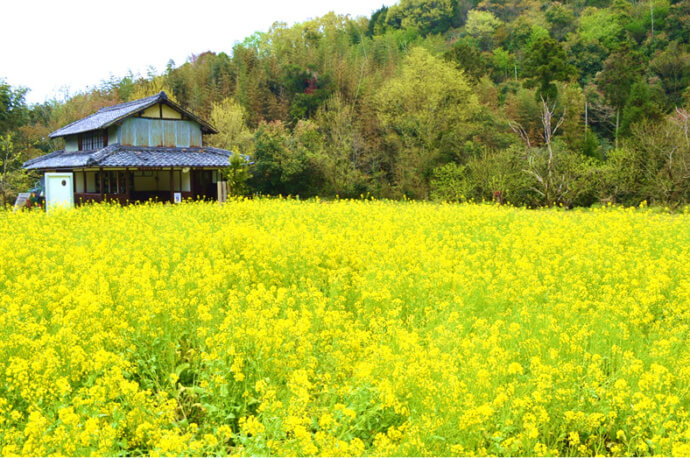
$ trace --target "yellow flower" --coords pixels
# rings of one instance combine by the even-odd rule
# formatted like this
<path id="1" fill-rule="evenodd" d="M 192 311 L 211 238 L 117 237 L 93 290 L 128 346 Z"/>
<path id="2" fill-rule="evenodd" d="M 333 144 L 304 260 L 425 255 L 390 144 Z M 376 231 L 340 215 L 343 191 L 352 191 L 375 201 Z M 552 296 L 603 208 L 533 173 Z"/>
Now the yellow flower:
<path id="1" fill-rule="evenodd" d="M 511 362 L 508 366 L 508 374 L 512 375 L 519 374 L 521 375 L 525 373 L 524 372 L 522 365 L 516 362 Z"/>

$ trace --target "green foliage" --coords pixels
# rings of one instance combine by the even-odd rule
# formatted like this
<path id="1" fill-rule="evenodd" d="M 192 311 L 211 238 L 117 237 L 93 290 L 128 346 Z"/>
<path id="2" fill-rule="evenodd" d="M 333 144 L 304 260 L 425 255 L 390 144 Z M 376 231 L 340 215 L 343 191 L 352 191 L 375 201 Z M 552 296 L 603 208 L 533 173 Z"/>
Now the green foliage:
<path id="1" fill-rule="evenodd" d="M 26 88 L 13 88 L 0 78 L 0 135 L 4 135 L 9 131 L 17 128 L 22 125 L 27 121 L 28 113 L 27 107 L 25 101 L 25 96 L 28 91 Z"/>
<path id="2" fill-rule="evenodd" d="M 629 97 L 630 90 L 634 83 L 641 78 L 643 71 L 641 64 L 642 57 L 639 53 L 626 44 L 616 51 L 611 54 L 605 61 L 601 72 L 597 79 L 597 83 L 604 93 L 609 103 L 615 107 L 622 108 Z"/>
<path id="3" fill-rule="evenodd" d="M 344 102 L 340 97 L 334 96 L 321 108 L 315 120 L 323 137 L 319 146 L 320 150 L 316 152 L 315 162 L 324 181 L 323 192 L 327 195 L 335 195 L 343 197 L 358 197 L 367 190 L 361 168 L 364 152 L 362 146 L 363 141 L 355 127 L 356 115 L 352 107 Z M 310 142 L 315 146 L 319 142 Z"/>
<path id="4" fill-rule="evenodd" d="M 454 163 L 449 163 L 435 169 L 430 183 L 430 198 L 439 201 L 462 202 L 467 200 L 471 195 L 471 187 L 468 176 L 467 166 Z"/>
<path id="5" fill-rule="evenodd" d="M 253 174 L 249 181 L 253 189 L 264 194 L 279 195 L 310 195 L 315 194 L 315 186 L 321 181 L 318 171 L 314 166 L 314 151 L 320 151 L 322 142 L 320 135 L 314 123 L 310 121 L 302 121 L 298 122 L 293 136 L 281 121 L 261 124 L 255 134 L 255 145 Z"/>
<path id="6" fill-rule="evenodd" d="M 501 150 L 486 150 L 479 156 L 470 160 L 468 164 L 472 190 L 471 195 L 475 201 L 492 201 L 530 206 L 535 206 L 540 202 L 534 190 L 534 178 L 525 172 L 528 157 L 524 148 L 516 146 Z"/>
<path id="7" fill-rule="evenodd" d="M 644 120 L 652 120 L 657 122 L 661 121 L 662 117 L 661 111 L 656 104 L 652 101 L 650 88 L 645 81 L 638 81 L 631 87 L 630 94 L 627 100 L 623 111 L 621 123 L 621 130 L 624 134 L 630 132 L 631 126 Z"/>
<path id="8" fill-rule="evenodd" d="M 445 62 L 431 55 L 422 48 L 415 48 L 408 54 L 399 76 L 388 81 L 382 88 L 376 99 L 378 106 L 378 118 L 390 139 L 399 145 L 395 169 L 396 182 L 402 193 L 417 197 L 426 197 L 428 178 L 441 157 L 452 157 L 462 143 L 463 136 L 462 127 L 478 109 L 478 102 L 462 72 Z"/>
<path id="9" fill-rule="evenodd" d="M 12 134 L 10 133 L 4 135 L 0 135 L 0 195 L 2 198 L 2 208 L 4 208 L 17 193 L 22 191 L 22 189 L 28 186 L 30 180 L 27 171 L 21 168 L 22 159 L 23 157 L 22 152 L 15 148 Z"/>
<path id="10" fill-rule="evenodd" d="M 597 175 L 596 164 L 592 159 L 570 151 L 561 142 L 555 142 L 551 149 L 547 148 L 534 148 L 529 151 L 526 170 L 535 180 L 533 190 L 540 196 L 540 204 L 545 206 L 562 205 L 566 207 L 581 206 L 589 206 L 597 201 Z"/>
<path id="11" fill-rule="evenodd" d="M 388 10 L 388 6 L 383 6 L 374 12 L 368 22 L 367 33 L 367 37 L 372 37 L 375 35 L 380 35 L 384 33 L 387 25 L 386 21 Z"/>
<path id="12" fill-rule="evenodd" d="M 226 98 L 222 102 L 213 104 L 210 117 L 210 123 L 220 132 L 208 138 L 210 144 L 223 149 L 229 149 L 236 147 L 243 152 L 251 152 L 253 147 L 253 137 L 246 124 L 247 114 L 243 106 L 232 99 Z"/>
<path id="13" fill-rule="evenodd" d="M 453 0 L 401 0 L 400 2 L 390 7 L 387 12 L 387 23 L 394 27 L 407 29 L 408 28 L 416 30 L 423 36 L 432 33 L 442 33 L 449 29 L 453 22 L 455 10 Z"/>
<path id="14" fill-rule="evenodd" d="M 610 49 L 614 49 L 623 38 L 623 28 L 618 20 L 618 16 L 613 12 L 609 10 L 590 7 L 583 12 L 579 20 L 579 36 L 586 42 L 599 42 Z"/>
<path id="15" fill-rule="evenodd" d="M 575 22 L 575 16 L 571 9 L 559 2 L 552 2 L 546 11 L 545 15 L 550 27 L 550 32 L 553 37 L 558 40 L 563 40 L 567 34 L 574 30 Z"/>
<path id="16" fill-rule="evenodd" d="M 517 68 L 514 56 L 509 52 L 500 47 L 493 50 L 492 63 L 497 75 L 497 81 L 508 80 Z"/>
<path id="17" fill-rule="evenodd" d="M 456 64 L 458 68 L 462 70 L 475 81 L 479 80 L 482 76 L 486 74 L 489 62 L 478 48 L 467 39 L 461 39 L 456 42 L 451 49 L 447 51 L 444 55 L 446 59 Z"/>
<path id="18" fill-rule="evenodd" d="M 575 75 L 576 71 L 567 61 L 567 57 L 565 51 L 560 43 L 553 39 L 545 36 L 541 36 L 532 42 L 527 51 L 527 75 L 532 77 L 530 84 L 538 86 L 537 97 L 552 101 L 556 99 L 558 90 L 553 81 L 563 81 L 567 80 Z"/>
<path id="19" fill-rule="evenodd" d="M 666 49 L 658 54 L 650 63 L 650 70 L 659 77 L 668 97 L 669 105 L 676 106 L 682 103 L 682 94 L 690 82 L 690 53 L 687 52 L 686 45 L 682 45 L 675 41 L 670 43 Z"/>
<path id="20" fill-rule="evenodd" d="M 368 193 L 381 197 L 426 197 L 452 193 L 438 190 L 462 167 L 468 195 L 477 200 L 492 200 L 494 191 L 501 191 L 501 198 L 531 206 L 542 200 L 534 190 L 515 195 L 512 190 L 530 190 L 531 185 L 496 186 L 506 177 L 497 160 L 514 164 L 521 157 L 512 150 L 521 143 L 536 159 L 544 146 L 541 99 L 557 103 L 556 116 L 564 119 L 552 142 L 567 167 L 567 176 L 586 177 L 580 156 L 604 161 L 600 168 L 615 176 L 610 167 L 627 168 L 619 159 L 640 125 L 665 126 L 669 116 L 690 102 L 690 0 L 587 0 L 552 2 L 544 0 L 402 0 L 374 11 L 370 18 L 353 18 L 333 13 L 291 25 L 280 22 L 237 43 L 230 53 L 200 53 L 178 66 L 171 61 L 164 72 L 111 78 L 89 91 L 27 107 L 23 99 L 27 89 L 13 88 L 0 80 L 0 135 L 11 135 L 13 149 L 23 160 L 62 148 L 62 141 L 49 139 L 49 132 L 107 106 L 165 90 L 170 97 L 214 124 L 221 131 L 204 142 L 253 156 L 252 177 L 247 179 L 252 192 L 355 197 Z M 590 202 L 591 191 L 581 194 L 590 198 L 563 198 L 562 203 Z M 612 193 L 605 185 L 597 186 L 602 200 Z M 661 200 L 670 199 L 653 190 L 646 193 Z M 523 162 L 510 171 L 528 169 Z M 589 110 L 585 125 L 584 106 Z"/>
<path id="21" fill-rule="evenodd" d="M 467 33 L 477 39 L 482 49 L 488 49 L 492 44 L 492 36 L 496 30 L 502 23 L 494 14 L 488 11 L 472 10 L 468 12 L 468 14 L 465 29 Z"/>
<path id="22" fill-rule="evenodd" d="M 289 194 L 298 193 L 301 184 L 305 179 L 306 159 L 290 148 L 291 140 L 290 135 L 284 124 L 279 121 L 260 125 L 254 135 L 255 145 L 254 162 L 254 171 L 251 183 L 254 189 L 265 194 Z"/>
<path id="23" fill-rule="evenodd" d="M 250 162 L 246 156 L 238 153 L 239 148 L 234 148 L 234 153 L 230 158 L 230 165 L 222 171 L 223 179 L 227 182 L 228 192 L 228 196 L 240 196 L 247 195 L 250 191 L 248 183 L 251 178 L 250 166 Z"/>
<path id="24" fill-rule="evenodd" d="M 610 193 L 611 199 L 631 204 L 637 204 L 644 200 L 650 203 L 677 205 L 690 202 L 690 142 L 688 138 L 690 123 L 690 115 L 680 110 L 674 118 L 660 122 L 645 121 L 632 126 L 630 139 L 625 141 L 622 149 L 613 153 L 610 157 L 605 178 L 605 192 Z"/>

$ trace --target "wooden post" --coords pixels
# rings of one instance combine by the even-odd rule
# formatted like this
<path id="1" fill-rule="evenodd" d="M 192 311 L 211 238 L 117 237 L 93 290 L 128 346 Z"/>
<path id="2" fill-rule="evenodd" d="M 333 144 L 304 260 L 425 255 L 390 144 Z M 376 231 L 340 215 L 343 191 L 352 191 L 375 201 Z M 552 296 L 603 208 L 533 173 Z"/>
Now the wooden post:
<path id="1" fill-rule="evenodd" d="M 131 203 L 131 192 L 132 184 L 130 178 L 130 173 L 128 169 L 125 169 L 125 185 L 127 201 Z"/>
<path id="2" fill-rule="evenodd" d="M 76 205 L 77 204 L 76 193 L 77 193 L 76 180 L 76 176 L 77 172 L 74 169 L 70 172 L 72 172 L 73 178 L 73 201 Z"/>
<path id="3" fill-rule="evenodd" d="M 174 171 L 171 167 L 170 172 L 170 202 L 173 203 L 174 203 Z"/>
<path id="4" fill-rule="evenodd" d="M 103 186 L 104 182 L 103 177 L 103 167 L 99 168 L 99 186 L 100 198 L 101 202 L 103 201 L 104 197 L 104 193 Z"/>
<path id="5" fill-rule="evenodd" d="M 190 177 L 190 190 L 192 198 L 192 199 L 196 200 L 195 187 L 195 182 L 194 178 L 195 174 L 193 169 L 190 168 L 190 173 L 189 171 Z"/>

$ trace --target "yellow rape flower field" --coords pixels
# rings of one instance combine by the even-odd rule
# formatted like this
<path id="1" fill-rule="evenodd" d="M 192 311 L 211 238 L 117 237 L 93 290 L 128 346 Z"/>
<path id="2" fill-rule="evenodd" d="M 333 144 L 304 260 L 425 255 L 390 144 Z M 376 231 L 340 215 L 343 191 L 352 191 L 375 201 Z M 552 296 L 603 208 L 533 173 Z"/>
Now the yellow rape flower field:
<path id="1" fill-rule="evenodd" d="M 575 211 L 515 209 L 509 207 L 373 201 L 330 202 L 257 199 L 218 203 L 118 207 L 101 204 L 47 215 L 41 212 L 0 213 L 0 446 L 2 455 L 536 455 L 690 455 L 690 214 L 614 208 Z"/>

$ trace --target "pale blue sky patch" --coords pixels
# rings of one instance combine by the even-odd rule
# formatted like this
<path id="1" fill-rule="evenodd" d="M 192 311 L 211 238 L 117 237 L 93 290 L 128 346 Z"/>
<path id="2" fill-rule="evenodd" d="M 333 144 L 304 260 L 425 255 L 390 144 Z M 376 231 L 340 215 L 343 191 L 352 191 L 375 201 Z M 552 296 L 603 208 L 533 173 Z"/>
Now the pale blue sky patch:
<path id="1" fill-rule="evenodd" d="M 396 2 L 389 0 L 324 0 L 294 1 L 258 0 L 236 1 L 190 0 L 184 1 L 115 0 L 109 2 L 76 0 L 62 1 L 14 0 L 2 3 L 3 19 L 0 29 L 0 78 L 15 86 L 24 86 L 30 89 L 27 99 L 30 103 L 41 102 L 54 97 L 63 98 L 66 89 L 73 93 L 98 85 L 112 76 L 123 77 L 129 70 L 145 76 L 150 66 L 161 73 L 171 58 L 179 66 L 191 55 L 209 51 L 230 53 L 234 44 L 257 31 L 267 31 L 274 22 L 279 21 L 290 24 L 321 16 L 329 12 L 368 17 L 384 4 L 390 5 Z"/>

